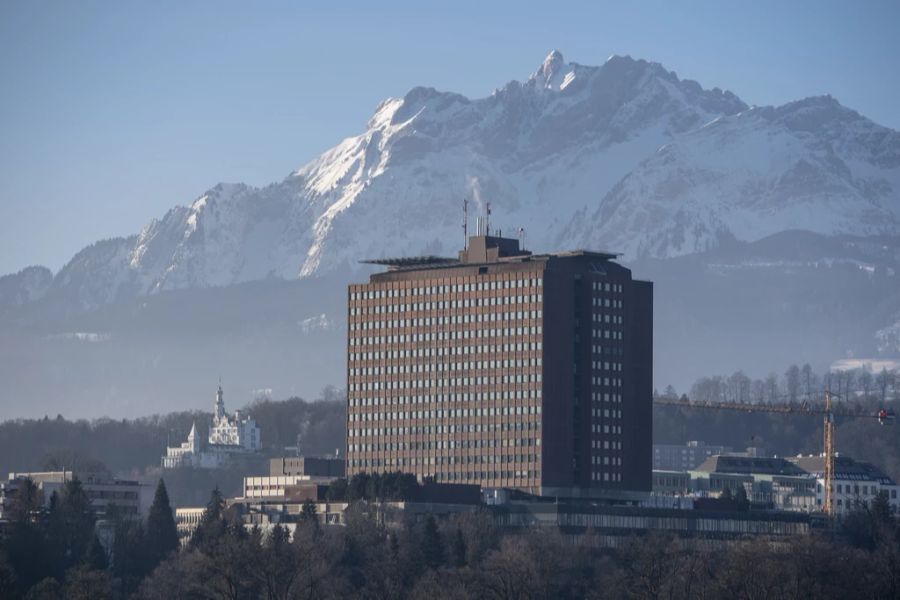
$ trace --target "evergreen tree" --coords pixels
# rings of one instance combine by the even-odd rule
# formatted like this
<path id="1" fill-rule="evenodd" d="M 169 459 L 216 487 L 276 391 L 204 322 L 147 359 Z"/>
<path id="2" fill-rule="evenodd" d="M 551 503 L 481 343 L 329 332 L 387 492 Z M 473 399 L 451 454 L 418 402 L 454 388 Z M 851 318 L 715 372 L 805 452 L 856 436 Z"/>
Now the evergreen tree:
<path id="1" fill-rule="evenodd" d="M 112 582 L 109 574 L 105 571 L 91 570 L 84 567 L 70 569 L 66 574 L 63 596 L 68 600 L 110 600 L 113 596 Z"/>
<path id="2" fill-rule="evenodd" d="M 24 596 L 25 600 L 63 600 L 63 588 L 59 581 L 52 577 L 47 577 L 34 585 L 29 589 L 27 594 Z"/>
<path id="3" fill-rule="evenodd" d="M 55 498 L 51 495 L 51 503 L 48 519 L 47 535 L 54 554 L 52 561 L 57 570 L 57 576 L 61 578 L 62 573 L 70 567 L 81 564 L 94 534 L 94 525 L 95 519 L 90 500 L 79 479 L 75 477 L 65 483 L 61 495 Z"/>
<path id="4" fill-rule="evenodd" d="M 227 528 L 224 518 L 224 509 L 225 505 L 223 496 L 217 486 L 212 492 L 209 501 L 198 525 L 191 539 L 191 547 L 199 549 L 207 548 L 213 543 L 225 535 Z"/>
<path id="5" fill-rule="evenodd" d="M 313 522 L 317 522 L 317 511 L 316 504 L 311 500 L 307 499 L 302 505 L 301 514 L 301 519 L 305 521 Z"/>
<path id="6" fill-rule="evenodd" d="M 146 533 L 148 571 L 153 569 L 167 556 L 178 549 L 179 543 L 177 528 L 164 480 L 160 479 L 156 490 L 154 499 L 149 511 L 147 522 Z"/>
<path id="7" fill-rule="evenodd" d="M 454 566 L 458 567 L 462 567 L 466 565 L 467 548 L 463 534 L 460 528 L 457 527 L 453 542 L 452 552 L 453 556 Z"/>
<path id="8" fill-rule="evenodd" d="M 882 490 L 873 498 L 871 505 L 871 511 L 873 519 L 878 523 L 889 524 L 893 522 L 893 511 L 888 498 L 887 491 Z"/>
<path id="9" fill-rule="evenodd" d="M 85 555 L 84 565 L 91 570 L 107 570 L 109 563 L 107 554 L 96 533 L 92 538 Z"/>
<path id="10" fill-rule="evenodd" d="M 26 478 L 21 481 L 16 492 L 12 497 L 8 504 L 7 509 L 11 521 L 19 523 L 23 523 L 30 520 L 33 514 L 41 510 L 42 504 L 42 493 L 31 478 Z"/>
<path id="11" fill-rule="evenodd" d="M 4 553 L 0 549 L 0 598 L 14 597 L 17 585 L 16 576 L 14 569 L 8 562 Z"/>
<path id="12" fill-rule="evenodd" d="M 344 478 L 340 478 L 333 481 L 328 487 L 326 494 L 326 499 L 333 502 L 344 501 L 347 499 L 348 485 L 348 480 Z"/>
<path id="13" fill-rule="evenodd" d="M 421 554 L 424 564 L 430 568 L 435 569 L 441 566 L 444 562 L 444 548 L 442 539 L 433 515 L 429 514 L 423 526 L 421 537 Z"/>
<path id="14" fill-rule="evenodd" d="M 136 589 L 142 579 L 153 569 L 147 556 L 147 547 L 145 530 L 142 522 L 121 517 L 116 520 L 112 556 L 112 571 L 114 575 L 121 583 L 123 591 L 132 592 Z"/>

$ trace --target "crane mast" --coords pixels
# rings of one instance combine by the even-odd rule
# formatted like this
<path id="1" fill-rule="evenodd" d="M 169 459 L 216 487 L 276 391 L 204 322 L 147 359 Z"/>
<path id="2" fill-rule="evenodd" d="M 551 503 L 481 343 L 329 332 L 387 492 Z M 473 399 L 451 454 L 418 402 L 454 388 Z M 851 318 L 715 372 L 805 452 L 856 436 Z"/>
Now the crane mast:
<path id="1" fill-rule="evenodd" d="M 825 391 L 824 437 L 824 513 L 830 517 L 834 515 L 833 481 L 834 477 L 835 451 L 835 438 L 834 415 L 832 411 L 832 397 L 830 391 Z"/>

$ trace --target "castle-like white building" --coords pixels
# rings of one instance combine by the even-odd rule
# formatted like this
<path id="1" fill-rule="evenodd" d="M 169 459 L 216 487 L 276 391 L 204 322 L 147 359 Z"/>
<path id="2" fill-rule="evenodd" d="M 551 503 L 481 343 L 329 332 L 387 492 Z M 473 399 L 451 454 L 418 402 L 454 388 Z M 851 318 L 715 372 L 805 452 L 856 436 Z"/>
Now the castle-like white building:
<path id="1" fill-rule="evenodd" d="M 208 442 L 205 448 L 201 448 L 201 441 L 196 431 L 196 424 L 193 425 L 186 442 L 174 447 L 168 447 L 166 455 L 162 457 L 162 468 L 188 467 L 212 469 L 224 466 L 236 455 L 244 455 L 258 452 L 261 448 L 260 430 L 255 420 L 236 411 L 233 416 L 226 414 L 222 389 L 220 384 L 217 391 L 212 425 L 209 431 Z"/>

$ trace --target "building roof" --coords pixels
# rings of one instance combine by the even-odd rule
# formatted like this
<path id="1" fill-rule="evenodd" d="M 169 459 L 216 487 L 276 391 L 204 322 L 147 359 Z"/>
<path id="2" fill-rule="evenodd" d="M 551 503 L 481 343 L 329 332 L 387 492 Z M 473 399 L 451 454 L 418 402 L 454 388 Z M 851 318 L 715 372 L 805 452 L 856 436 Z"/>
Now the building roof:
<path id="1" fill-rule="evenodd" d="M 803 475 L 808 474 L 805 470 L 793 463 L 783 458 L 763 458 L 744 456 L 716 455 L 708 458 L 694 470 L 703 472 L 714 473 L 739 474 L 796 475 Z"/>
<path id="2" fill-rule="evenodd" d="M 847 456 L 835 456 L 835 479 L 847 480 L 874 481 L 890 485 L 896 485 L 885 473 L 870 463 L 857 461 Z M 824 456 L 801 456 L 790 458 L 790 462 L 809 473 L 822 477 L 824 473 Z"/>
<path id="3" fill-rule="evenodd" d="M 503 256 L 494 261 L 484 263 L 478 262 L 464 262 L 454 258 L 434 256 L 404 257 L 373 259 L 361 260 L 359 263 L 383 266 L 387 266 L 389 271 L 461 267 L 503 263 L 541 262 L 556 258 L 562 258 L 583 257 L 606 261 L 620 257 L 621 253 L 614 253 L 598 251 L 577 250 L 563 252 L 539 254 L 527 254 L 512 256 Z"/>

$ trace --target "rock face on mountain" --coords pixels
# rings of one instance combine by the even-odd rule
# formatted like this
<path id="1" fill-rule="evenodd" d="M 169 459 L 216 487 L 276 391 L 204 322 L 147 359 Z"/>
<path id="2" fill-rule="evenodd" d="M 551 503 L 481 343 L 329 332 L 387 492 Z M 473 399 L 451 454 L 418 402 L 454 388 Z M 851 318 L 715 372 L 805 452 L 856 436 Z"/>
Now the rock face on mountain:
<path id="1" fill-rule="evenodd" d="M 362 134 L 343 141 L 277 183 L 259 189 L 241 184 L 218 184 L 187 206 L 176 206 L 136 235 L 98 242 L 82 250 L 53 278 L 46 269 L 31 269 L 0 279 L 0 315 L 19 317 L 33 305 L 44 312 L 30 318 L 46 322 L 49 315 L 128 305 L 114 314 L 121 324 L 134 323 L 134 312 L 168 302 L 141 304 L 142 300 L 176 292 L 232 288 L 235 284 L 300 282 L 312 278 L 328 278 L 338 292 L 363 259 L 416 254 L 454 255 L 462 245 L 462 200 L 470 199 L 470 232 L 476 214 L 491 203 L 493 229 L 524 236 L 526 246 L 535 252 L 579 248 L 623 252 L 623 259 L 660 281 L 659 292 L 684 299 L 697 278 L 736 277 L 721 289 L 741 284 L 735 273 L 752 272 L 760 287 L 782 293 L 788 270 L 805 269 L 824 286 L 826 267 L 840 266 L 841 277 L 872 279 L 873 309 L 860 308 L 859 336 L 842 337 L 830 355 L 870 344 L 870 351 L 900 352 L 896 336 L 899 256 L 895 242 L 900 234 L 900 134 L 876 124 L 828 97 L 809 98 L 777 107 L 749 107 L 732 93 L 680 78 L 656 63 L 614 55 L 599 67 L 570 63 L 554 50 L 525 82 L 511 81 L 480 100 L 420 87 L 379 104 Z M 759 315 L 762 322 L 832 313 L 805 303 L 809 285 L 796 287 L 794 296 L 771 299 L 784 308 L 780 315 Z M 322 314 L 318 306 L 296 315 L 297 322 Z M 342 312 L 337 308 L 323 318 L 336 324 Z M 670 285 L 663 280 L 677 268 L 680 277 Z M 663 312 L 657 331 L 668 331 Z M 778 244 L 753 245 L 775 236 Z M 734 247 L 742 248 L 740 256 L 727 254 Z"/>

